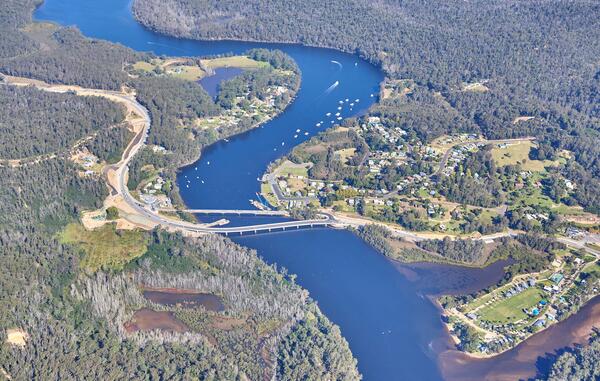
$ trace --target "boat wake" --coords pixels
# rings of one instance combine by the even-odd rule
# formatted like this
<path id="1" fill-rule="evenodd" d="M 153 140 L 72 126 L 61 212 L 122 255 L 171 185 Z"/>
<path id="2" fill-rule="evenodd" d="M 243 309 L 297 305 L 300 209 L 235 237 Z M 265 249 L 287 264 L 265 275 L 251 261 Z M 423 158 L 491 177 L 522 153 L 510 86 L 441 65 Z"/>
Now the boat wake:
<path id="1" fill-rule="evenodd" d="M 340 83 L 339 81 L 336 81 L 324 92 L 328 94 L 329 93 L 335 89 Z"/>
<path id="2" fill-rule="evenodd" d="M 186 53 L 188 53 L 188 51 L 184 49 L 178 47 L 160 43 L 149 41 L 146 43 L 149 45 L 153 45 L 163 47 L 180 51 Z"/>
<path id="3" fill-rule="evenodd" d="M 330 61 L 330 62 L 335 64 L 339 66 L 340 70 L 341 68 L 342 70 L 343 66 L 340 62 L 333 60 Z"/>

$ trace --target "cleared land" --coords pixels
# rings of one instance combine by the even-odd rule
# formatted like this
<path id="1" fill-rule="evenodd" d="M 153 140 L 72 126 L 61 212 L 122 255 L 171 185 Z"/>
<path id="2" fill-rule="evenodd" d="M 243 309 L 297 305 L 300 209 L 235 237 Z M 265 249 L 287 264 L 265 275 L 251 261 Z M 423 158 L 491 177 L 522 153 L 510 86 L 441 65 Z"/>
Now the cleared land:
<path id="1" fill-rule="evenodd" d="M 245 56 L 231 56 L 205 60 L 201 60 L 202 64 L 209 68 L 214 69 L 222 67 L 235 67 L 244 69 L 261 68 L 269 66 L 269 64 L 265 62 L 256 61 Z"/>
<path id="2" fill-rule="evenodd" d="M 491 304 L 481 309 L 480 314 L 482 320 L 486 320 L 492 322 L 499 322 L 503 323 L 510 322 L 514 322 L 526 318 L 527 316 L 523 311 L 523 309 L 528 309 L 534 306 L 543 298 L 540 290 L 532 287 L 516 295 Z"/>
<path id="3" fill-rule="evenodd" d="M 85 254 L 81 261 L 80 265 L 84 268 L 94 271 L 102 269 L 112 269 L 119 270 L 123 268 L 125 264 L 138 257 L 142 256 L 147 251 L 147 240 L 142 232 L 137 230 L 127 231 L 117 231 L 114 224 L 108 224 L 100 227 L 94 230 L 89 231 L 79 224 L 73 223 L 68 225 L 61 234 L 60 238 L 62 243 L 71 244 L 75 245 L 81 248 Z"/>
<path id="4" fill-rule="evenodd" d="M 496 164 L 499 166 L 513 165 L 520 164 L 523 170 L 538 172 L 543 171 L 547 167 L 557 166 L 556 162 L 547 160 L 543 161 L 529 159 L 529 154 L 535 143 L 528 141 L 519 143 L 511 144 L 501 147 L 494 147 L 491 152 L 493 158 Z"/>
<path id="5" fill-rule="evenodd" d="M 296 164 L 290 161 L 285 160 L 275 171 L 275 173 L 278 177 L 299 176 L 304 176 L 306 179 L 308 176 L 308 171 L 309 165 L 305 164 Z"/>

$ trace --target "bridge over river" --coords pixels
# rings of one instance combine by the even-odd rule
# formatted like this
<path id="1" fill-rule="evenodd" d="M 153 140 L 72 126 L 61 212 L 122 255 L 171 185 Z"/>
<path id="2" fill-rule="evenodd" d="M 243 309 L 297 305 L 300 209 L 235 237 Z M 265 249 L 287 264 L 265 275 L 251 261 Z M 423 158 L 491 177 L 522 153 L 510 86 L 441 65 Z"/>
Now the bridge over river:
<path id="1" fill-rule="evenodd" d="M 226 209 L 220 210 L 222 209 L 169 209 L 161 208 L 160 211 L 165 212 L 183 212 L 195 214 L 214 215 L 233 215 L 270 216 L 281 216 L 286 217 L 290 215 L 287 211 L 275 210 L 238 210 L 234 209 L 230 210 Z"/>

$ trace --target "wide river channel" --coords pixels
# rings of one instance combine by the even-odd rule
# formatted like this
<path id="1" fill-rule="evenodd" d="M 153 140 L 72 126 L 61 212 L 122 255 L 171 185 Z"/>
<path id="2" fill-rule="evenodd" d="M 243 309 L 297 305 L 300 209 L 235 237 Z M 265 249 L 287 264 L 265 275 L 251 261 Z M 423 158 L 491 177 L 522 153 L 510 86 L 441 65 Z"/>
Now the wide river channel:
<path id="1" fill-rule="evenodd" d="M 483 270 L 437 265 L 401 266 L 387 259 L 349 232 L 330 229 L 312 229 L 234 238 L 237 243 L 256 249 L 268 263 L 275 263 L 298 275 L 297 282 L 307 289 L 326 315 L 341 327 L 365 380 L 511 379 L 532 377 L 543 363 L 538 357 L 581 339 L 598 312 L 597 303 L 591 303 L 577 316 L 535 337 L 535 344 L 521 346 L 493 359 L 477 360 L 468 358 L 454 349 L 441 320 L 440 311 L 425 295 L 478 289 L 497 281 L 501 273 L 501 263 Z M 222 41 L 206 42 L 166 37 L 145 29 L 132 18 L 129 0 L 47 0 L 35 13 L 35 19 L 76 26 L 87 36 L 120 43 L 136 50 L 174 56 L 205 56 L 232 52 L 238 54 L 252 48 L 261 47 L 281 49 L 294 58 L 302 70 L 302 86 L 294 102 L 278 117 L 256 129 L 207 148 L 198 162 L 180 171 L 179 180 L 183 198 L 190 208 L 248 209 L 260 186 L 258 180 L 269 163 L 288 152 L 292 148 L 332 124 L 326 113 L 336 114 L 339 101 L 349 99 L 341 111 L 343 117 L 356 116 L 375 102 L 383 75 L 380 70 L 355 56 L 332 50 L 291 45 Z M 256 217 L 232 222 L 267 222 L 272 219 Z M 575 330 L 582 336 L 563 334 Z"/>

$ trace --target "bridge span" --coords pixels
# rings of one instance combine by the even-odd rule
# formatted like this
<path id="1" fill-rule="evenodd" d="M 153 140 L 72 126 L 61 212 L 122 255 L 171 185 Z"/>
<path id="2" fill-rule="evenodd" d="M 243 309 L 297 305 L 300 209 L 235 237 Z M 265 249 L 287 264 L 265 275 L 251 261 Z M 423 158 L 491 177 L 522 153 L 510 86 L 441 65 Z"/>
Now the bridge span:
<path id="1" fill-rule="evenodd" d="M 215 215 L 241 215 L 264 216 L 282 216 L 286 217 L 290 215 L 287 211 L 273 210 L 247 210 L 209 209 L 160 209 L 160 211 L 167 212 L 184 212 L 196 214 Z"/>
<path id="2" fill-rule="evenodd" d="M 244 233 L 254 233 L 254 234 L 267 232 L 293 230 L 303 228 L 326 227 L 334 224 L 337 222 L 328 216 L 326 218 L 309 220 L 299 220 L 275 223 L 260 224 L 235 227 L 215 227 L 209 228 L 210 232 L 220 234 L 227 236 L 231 234 L 235 234 L 244 235 Z M 206 232 L 206 228 L 202 227 L 196 228 L 191 226 L 187 228 L 192 231 Z"/>

